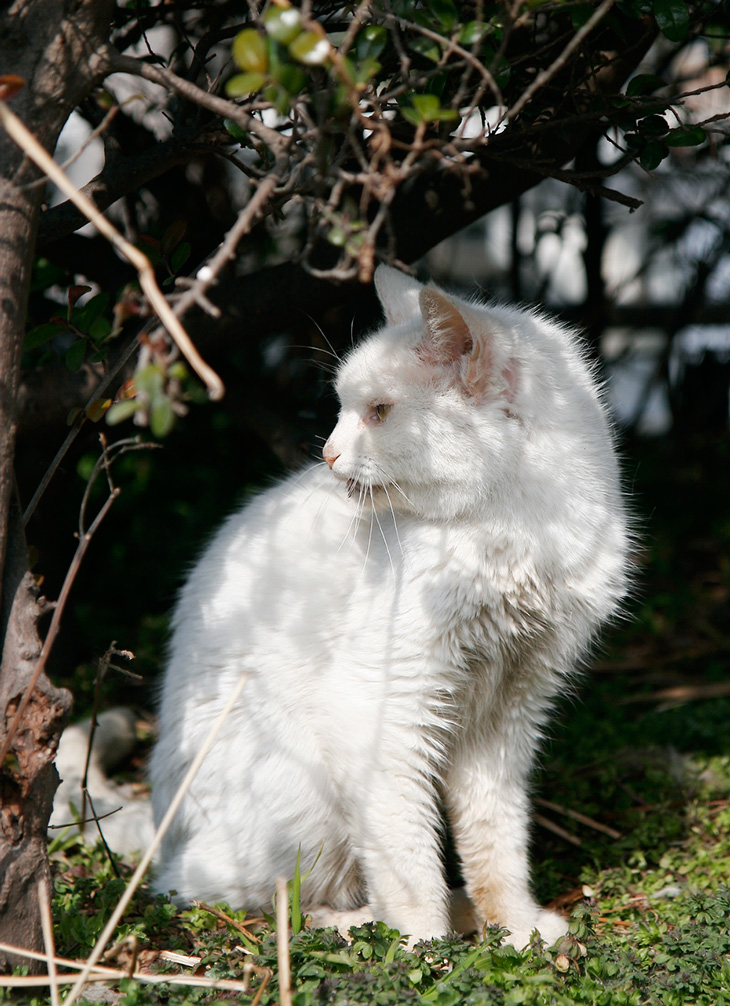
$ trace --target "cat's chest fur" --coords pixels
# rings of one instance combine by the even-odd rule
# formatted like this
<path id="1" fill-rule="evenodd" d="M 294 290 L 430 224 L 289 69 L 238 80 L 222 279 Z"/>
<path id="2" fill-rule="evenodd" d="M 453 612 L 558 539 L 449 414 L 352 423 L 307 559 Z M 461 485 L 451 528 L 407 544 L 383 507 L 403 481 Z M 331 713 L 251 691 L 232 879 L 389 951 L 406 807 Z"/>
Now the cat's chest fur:
<path id="1" fill-rule="evenodd" d="M 417 516 L 381 510 L 376 522 L 371 515 L 353 520 L 352 508 L 319 469 L 312 469 L 254 503 L 253 507 L 232 518 L 187 586 L 182 606 L 199 606 L 201 595 L 206 596 L 207 622 L 205 631 L 216 636 L 232 658 L 240 655 L 242 619 L 246 621 L 247 648 L 255 653 L 254 641 L 297 654 L 288 667 L 307 661 L 322 669 L 339 662 L 348 651 L 371 653 L 373 674 L 391 674 L 408 659 L 419 662 L 420 673 L 426 673 L 425 660 L 455 669 L 465 667 L 478 649 L 484 659 L 497 659 L 506 641 L 512 641 L 545 605 L 545 596 L 527 552 L 513 548 L 502 531 L 468 521 L 425 520 Z M 277 669 L 251 665 L 252 673 L 279 673 Z"/>

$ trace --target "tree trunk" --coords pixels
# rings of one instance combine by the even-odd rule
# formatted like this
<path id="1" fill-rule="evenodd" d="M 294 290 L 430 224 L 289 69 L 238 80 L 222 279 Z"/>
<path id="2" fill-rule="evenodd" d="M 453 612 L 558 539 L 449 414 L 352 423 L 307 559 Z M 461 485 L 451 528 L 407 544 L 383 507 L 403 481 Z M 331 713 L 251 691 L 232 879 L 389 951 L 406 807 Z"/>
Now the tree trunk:
<path id="1" fill-rule="evenodd" d="M 50 874 L 46 852 L 46 832 L 59 777 L 53 762 L 61 732 L 71 708 L 71 696 L 68 691 L 54 688 L 43 674 L 25 711 L 0 775 L 0 942 L 37 950 L 43 946 L 38 897 L 38 881 L 45 882 L 50 895 Z M 0 742 L 20 702 L 40 656 L 42 646 L 38 622 L 51 606 L 41 597 L 33 577 L 27 570 L 27 556 L 18 503 L 13 498 L 8 526 L 10 530 L 4 580 L 4 597 L 13 599 L 6 623 L 0 624 L 4 640 L 0 678 L 0 709 L 4 710 L 4 727 L 0 732 Z M 0 953 L 0 970 L 30 961 Z"/>
<path id="2" fill-rule="evenodd" d="M 17 398 L 28 291 L 42 186 L 28 186 L 39 174 L 16 146 L 5 134 L 0 136 L 0 584 L 0 747 L 39 657 L 42 644 L 37 624 L 45 609 L 27 565 L 27 557 L 14 490 L 13 463 L 17 421 Z M 0 940 L 35 950 L 43 949 L 36 882 L 49 878 L 45 836 L 58 778 L 53 761 L 60 733 L 71 704 L 70 696 L 41 676 L 0 769 Z M 11 103 L 14 110 L 48 150 L 52 150 L 71 109 L 89 93 L 99 74 L 100 54 L 107 41 L 111 0 L 82 0 L 74 5 L 53 0 L 17 0 L 0 19 L 0 68 L 23 78 L 24 88 Z M 20 962 L 0 953 L 0 971 Z"/>

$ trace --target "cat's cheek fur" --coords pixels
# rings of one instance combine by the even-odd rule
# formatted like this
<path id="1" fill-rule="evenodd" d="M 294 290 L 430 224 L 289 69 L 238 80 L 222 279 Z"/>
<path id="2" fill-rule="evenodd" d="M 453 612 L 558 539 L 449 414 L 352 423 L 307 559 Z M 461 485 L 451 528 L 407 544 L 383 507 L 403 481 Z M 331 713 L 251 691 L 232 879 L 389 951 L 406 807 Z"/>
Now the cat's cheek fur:
<path id="1" fill-rule="evenodd" d="M 350 352 L 335 382 L 342 408 L 320 465 L 284 481 L 232 516 L 208 546 L 180 595 L 160 706 L 160 735 L 150 764 L 156 817 L 161 819 L 184 773 L 242 672 L 249 676 L 245 689 L 163 843 L 157 886 L 178 891 L 178 901 L 225 899 L 254 913 L 269 905 L 278 875 L 291 876 L 300 853 L 304 902 L 339 920 L 379 918 L 414 938 L 444 935 L 452 923 L 438 840 L 440 806 L 446 807 L 473 910 L 470 924 L 500 923 L 522 947 L 536 927 L 550 943 L 565 932 L 565 921 L 536 904 L 528 883 L 529 777 L 553 703 L 626 591 L 629 538 L 609 426 L 591 375 L 572 333 L 547 318 L 513 308 L 469 304 L 382 267 L 375 280 L 389 323 Z M 381 422 L 363 422 L 379 404 L 390 405 Z"/>

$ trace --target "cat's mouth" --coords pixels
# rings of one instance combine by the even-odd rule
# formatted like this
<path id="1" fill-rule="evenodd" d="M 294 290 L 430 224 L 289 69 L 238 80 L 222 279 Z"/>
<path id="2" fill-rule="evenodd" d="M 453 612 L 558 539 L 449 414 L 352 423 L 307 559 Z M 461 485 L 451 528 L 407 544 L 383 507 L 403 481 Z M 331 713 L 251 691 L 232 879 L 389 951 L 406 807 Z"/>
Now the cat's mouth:
<path id="1" fill-rule="evenodd" d="M 348 498 L 355 497 L 362 501 L 368 500 L 380 492 L 382 487 L 374 483 L 363 484 L 358 480 L 351 478 L 346 481 L 346 489 Z"/>

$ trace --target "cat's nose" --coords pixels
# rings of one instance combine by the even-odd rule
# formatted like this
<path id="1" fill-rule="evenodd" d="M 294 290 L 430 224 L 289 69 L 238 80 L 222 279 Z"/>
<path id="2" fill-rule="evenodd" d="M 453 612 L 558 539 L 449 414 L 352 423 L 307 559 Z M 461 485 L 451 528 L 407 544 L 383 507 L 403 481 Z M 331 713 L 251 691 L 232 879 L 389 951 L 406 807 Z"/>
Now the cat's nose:
<path id="1" fill-rule="evenodd" d="M 339 453 L 334 450 L 329 441 L 324 445 L 323 452 L 323 457 L 331 470 L 335 462 L 340 455 Z"/>

